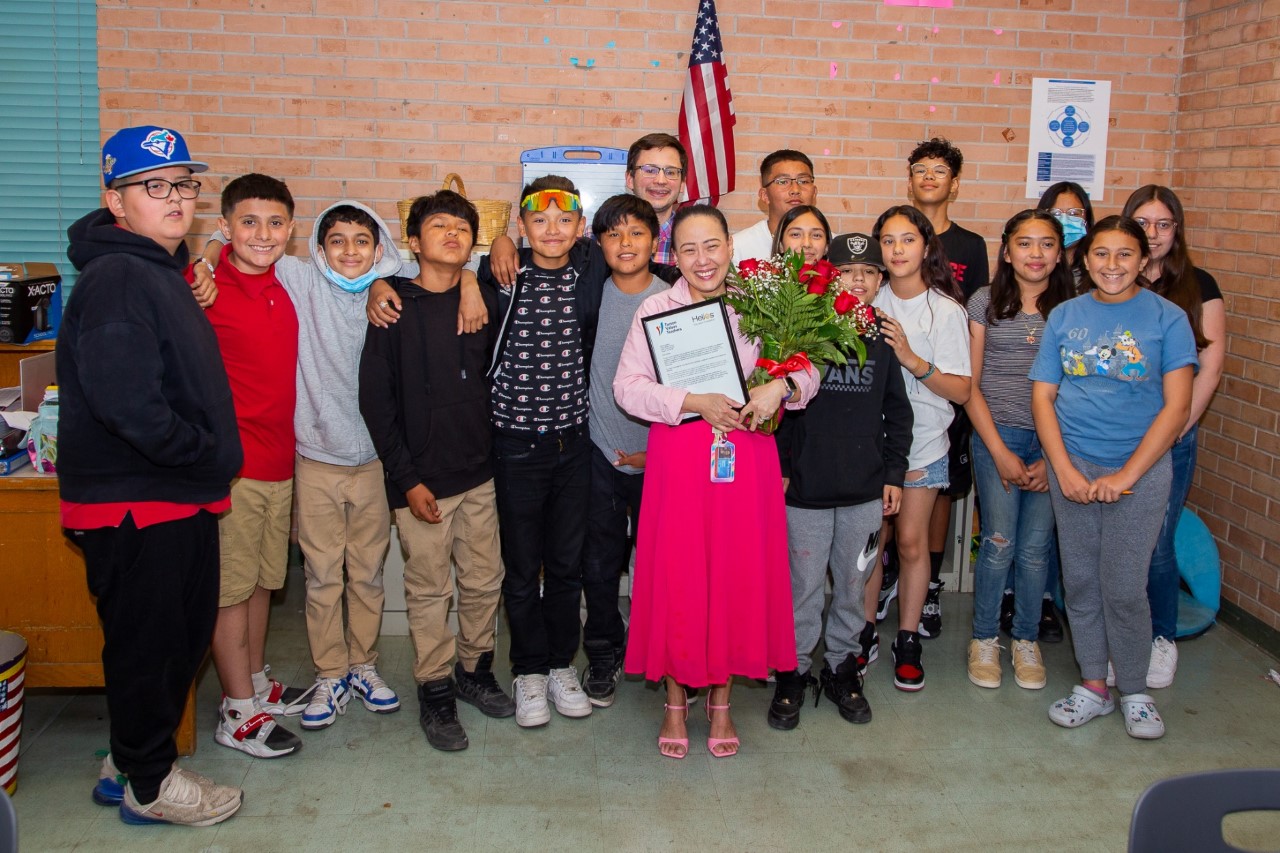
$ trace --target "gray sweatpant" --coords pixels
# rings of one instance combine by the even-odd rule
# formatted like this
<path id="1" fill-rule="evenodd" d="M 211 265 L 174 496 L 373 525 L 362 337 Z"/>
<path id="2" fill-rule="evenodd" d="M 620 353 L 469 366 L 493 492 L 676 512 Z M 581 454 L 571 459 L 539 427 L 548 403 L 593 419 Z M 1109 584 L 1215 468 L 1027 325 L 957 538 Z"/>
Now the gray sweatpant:
<path id="1" fill-rule="evenodd" d="M 1170 454 L 1166 453 L 1133 486 L 1131 495 L 1123 496 L 1117 503 L 1078 504 L 1064 497 L 1054 471 L 1049 465 L 1049 483 L 1058 536 L 1066 604 L 1076 658 L 1084 680 L 1101 680 L 1106 677 L 1108 659 L 1112 662 L 1120 695 L 1145 693 L 1151 646 L 1151 617 L 1147 595 L 1148 569 L 1163 520 L 1163 514 L 1170 495 L 1172 468 Z M 1100 466 L 1073 455 L 1070 461 L 1090 482 L 1119 468 Z"/>
<path id="2" fill-rule="evenodd" d="M 875 565 L 883 508 L 882 500 L 874 500 L 856 506 L 816 510 L 787 507 L 788 532 L 798 671 L 804 673 L 812 667 L 812 656 L 821 632 L 825 581 L 829 564 L 833 583 L 832 601 L 827 620 L 825 660 L 833 669 L 849 655 L 861 651 L 858 638 L 865 623 L 863 592 L 867 576 Z"/>

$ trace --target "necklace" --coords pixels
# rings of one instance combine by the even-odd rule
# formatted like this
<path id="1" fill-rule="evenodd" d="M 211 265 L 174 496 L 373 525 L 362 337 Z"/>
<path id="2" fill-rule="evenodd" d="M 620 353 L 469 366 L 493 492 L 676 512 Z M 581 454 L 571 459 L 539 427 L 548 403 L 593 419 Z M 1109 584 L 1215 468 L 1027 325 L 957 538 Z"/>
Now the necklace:
<path id="1" fill-rule="evenodd" d="M 1040 329 L 1034 322 L 1028 322 L 1024 319 L 1023 324 L 1028 333 L 1025 340 L 1028 344 L 1036 344 L 1036 336 Z"/>

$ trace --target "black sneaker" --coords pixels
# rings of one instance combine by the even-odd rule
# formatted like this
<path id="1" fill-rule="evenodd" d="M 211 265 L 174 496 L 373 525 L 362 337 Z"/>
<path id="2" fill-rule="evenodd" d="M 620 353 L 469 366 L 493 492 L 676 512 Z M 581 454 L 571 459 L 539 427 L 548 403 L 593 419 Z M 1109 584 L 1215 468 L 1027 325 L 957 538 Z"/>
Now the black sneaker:
<path id="1" fill-rule="evenodd" d="M 898 590 L 899 574 L 896 568 L 890 568 L 887 553 L 884 562 L 884 570 L 881 589 L 879 593 L 876 615 L 876 623 L 882 622 L 887 616 L 891 602 L 898 596 Z"/>
<path id="2" fill-rule="evenodd" d="M 872 718 L 871 708 L 863 693 L 863 684 L 858 672 L 858 658 L 851 654 L 833 670 L 825 664 L 820 676 L 821 692 L 837 705 L 841 717 L 850 723 L 861 724 L 870 722 Z"/>
<path id="3" fill-rule="evenodd" d="M 1050 598 L 1043 598 L 1042 614 L 1039 626 L 1039 641 L 1047 643 L 1061 643 L 1064 638 L 1063 622 L 1059 619 L 1054 601 Z"/>
<path id="4" fill-rule="evenodd" d="M 909 692 L 920 691 L 924 685 L 924 672 L 921 660 L 921 648 L 919 636 L 916 632 L 900 630 L 894 643 L 891 648 L 894 662 L 894 685 L 897 689 Z"/>
<path id="5" fill-rule="evenodd" d="M 1006 589 L 1002 596 L 1000 608 L 999 625 L 999 630 L 1006 635 L 1012 635 L 1012 629 L 1015 611 L 1015 600 L 1013 591 Z"/>
<path id="6" fill-rule="evenodd" d="M 501 689 L 491 671 L 494 656 L 492 652 L 484 652 L 477 662 L 473 673 L 466 672 L 460 661 L 455 664 L 454 672 L 457 698 L 474 706 L 487 716 L 495 718 L 503 718 L 513 716 L 516 712 L 515 702 Z"/>
<path id="7" fill-rule="evenodd" d="M 879 639 L 874 622 L 867 621 L 859 637 L 859 643 L 861 650 L 856 659 L 858 667 L 857 673 L 860 678 L 864 678 L 870 664 L 876 661 L 878 657 Z"/>
<path id="8" fill-rule="evenodd" d="M 768 711 L 767 720 L 770 727 L 781 730 L 792 730 L 798 726 L 801 708 L 804 702 L 806 689 L 817 684 L 816 680 L 807 672 L 802 674 L 797 671 L 780 671 L 776 673 L 776 689 Z"/>
<path id="9" fill-rule="evenodd" d="M 420 723 L 431 746 L 440 751 L 457 751 L 466 749 L 469 745 L 467 735 L 458 719 L 454 679 L 446 677 L 442 679 L 418 685 L 418 695 L 420 703 Z"/>
<path id="10" fill-rule="evenodd" d="M 935 582 L 931 580 L 921 614 L 919 629 L 920 636 L 927 639 L 937 638 L 940 634 L 942 629 L 942 612 L 940 600 L 940 594 L 945 583 L 941 581 Z"/>
<path id="11" fill-rule="evenodd" d="M 588 663 L 582 686 L 592 706 L 604 708 L 610 707 L 616 699 L 616 688 L 622 674 L 623 655 L 606 642 L 603 648 L 597 648 L 594 643 L 585 647 Z"/>

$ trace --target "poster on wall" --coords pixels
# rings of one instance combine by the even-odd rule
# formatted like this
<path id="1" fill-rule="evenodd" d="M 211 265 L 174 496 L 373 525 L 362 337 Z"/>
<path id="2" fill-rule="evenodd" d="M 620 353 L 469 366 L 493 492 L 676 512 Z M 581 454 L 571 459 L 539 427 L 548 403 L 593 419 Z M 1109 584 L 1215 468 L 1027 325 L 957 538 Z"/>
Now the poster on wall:
<path id="1" fill-rule="evenodd" d="M 1062 181 L 1072 181 L 1081 185 L 1095 202 L 1101 201 L 1105 186 L 1105 171 L 1111 88 L 1111 81 L 1033 78 L 1026 189 L 1026 198 L 1037 200 L 1050 185 Z"/>

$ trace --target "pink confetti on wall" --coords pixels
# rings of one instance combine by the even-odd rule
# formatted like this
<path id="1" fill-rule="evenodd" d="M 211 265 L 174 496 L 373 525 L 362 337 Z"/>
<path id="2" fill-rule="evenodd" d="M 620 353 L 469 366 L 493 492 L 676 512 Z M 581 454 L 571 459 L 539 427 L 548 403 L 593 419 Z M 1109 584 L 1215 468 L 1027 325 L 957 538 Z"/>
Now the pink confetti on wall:
<path id="1" fill-rule="evenodd" d="M 894 73 L 893 76 L 893 80 L 898 81 L 902 78 L 900 73 Z"/>
<path id="2" fill-rule="evenodd" d="M 823 151 L 824 156 L 826 155 L 830 155 L 830 149 L 828 148 L 824 148 Z"/>
<path id="3" fill-rule="evenodd" d="M 936 106 L 932 105 L 930 105 L 928 109 L 930 113 L 932 113 L 936 112 L 937 108 Z"/>
<path id="4" fill-rule="evenodd" d="M 938 34 L 940 30 L 939 31 L 939 27 L 935 26 L 931 29 L 933 34 Z"/>
<path id="5" fill-rule="evenodd" d="M 993 84 L 997 86 L 1001 85 L 1002 80 L 1002 76 L 1000 72 L 997 72 L 994 76 L 993 80 Z"/>
<path id="6" fill-rule="evenodd" d="M 838 29 L 842 26 L 843 21 L 833 21 L 832 24 L 833 28 Z"/>
<path id="7" fill-rule="evenodd" d="M 835 62 L 831 62 L 829 70 L 829 76 L 832 80 L 837 77 L 839 72 L 839 65 Z"/>
<path id="8" fill-rule="evenodd" d="M 998 36 L 1003 34 L 1003 29 L 1001 28 L 995 28 L 993 31 L 995 35 L 999 35 Z"/>
<path id="9" fill-rule="evenodd" d="M 903 32 L 903 25 L 899 24 L 898 26 L 897 24 L 896 31 L 899 32 Z"/>
<path id="10" fill-rule="evenodd" d="M 938 83 L 940 78 L 936 76 L 932 76 L 934 77 L 931 77 L 931 83 Z"/>
<path id="11" fill-rule="evenodd" d="M 938 8 L 952 8 L 953 4 L 953 0 L 883 0 L 884 5 L 891 6 L 923 7 Z"/>

